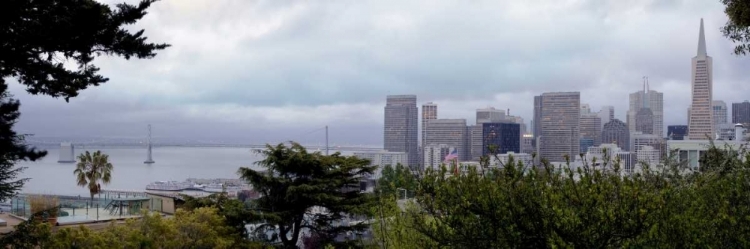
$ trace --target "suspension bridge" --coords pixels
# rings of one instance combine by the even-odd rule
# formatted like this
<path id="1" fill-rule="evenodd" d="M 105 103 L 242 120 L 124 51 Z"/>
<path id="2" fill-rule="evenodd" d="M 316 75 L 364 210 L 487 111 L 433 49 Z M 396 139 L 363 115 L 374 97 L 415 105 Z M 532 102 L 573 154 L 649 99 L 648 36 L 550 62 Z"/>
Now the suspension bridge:
<path id="1" fill-rule="evenodd" d="M 116 147 L 139 147 L 146 148 L 149 144 L 148 139 L 141 138 L 121 137 L 97 138 L 79 138 L 75 139 L 65 138 L 47 138 L 30 136 L 25 139 L 27 143 L 38 147 L 51 148 L 59 147 L 61 142 L 69 142 L 77 148 Z M 266 143 L 267 144 L 274 145 L 291 141 L 299 141 L 305 139 L 309 140 L 310 135 L 323 135 L 319 133 L 325 132 L 325 141 L 320 141 L 324 139 L 313 139 L 318 141 L 310 143 L 301 142 L 302 145 L 309 150 L 319 150 L 325 152 L 326 148 L 333 151 L 379 151 L 384 149 L 378 146 L 359 144 L 341 144 L 337 143 L 329 144 L 327 127 L 320 127 L 312 130 L 290 136 L 286 139 Z M 267 147 L 265 143 L 244 143 L 223 142 L 217 139 L 212 141 L 188 139 L 174 139 L 153 137 L 150 143 L 153 148 L 164 147 L 217 147 L 234 148 L 263 149 Z"/>

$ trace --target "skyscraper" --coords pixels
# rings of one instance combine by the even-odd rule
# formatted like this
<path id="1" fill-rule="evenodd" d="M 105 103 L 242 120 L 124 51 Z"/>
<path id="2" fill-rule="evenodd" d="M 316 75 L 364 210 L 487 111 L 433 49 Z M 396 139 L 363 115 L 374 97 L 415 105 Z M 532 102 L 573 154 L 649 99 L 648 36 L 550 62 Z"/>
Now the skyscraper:
<path id="1" fill-rule="evenodd" d="M 520 143 L 521 140 L 520 135 L 520 124 L 514 123 L 483 123 L 483 136 L 483 155 L 504 154 L 510 152 L 520 153 L 521 148 Z"/>
<path id="2" fill-rule="evenodd" d="M 605 124 L 602 130 L 601 141 L 602 144 L 613 143 L 617 145 L 624 150 L 628 150 L 630 147 L 630 135 L 629 130 L 626 124 L 618 119 L 612 119 L 611 121 Z"/>
<path id="3" fill-rule="evenodd" d="M 482 140 L 483 142 L 482 133 L 482 124 L 467 126 L 468 141 L 467 142 L 469 149 L 469 153 L 472 161 L 478 161 L 482 154 Z"/>
<path id="4" fill-rule="evenodd" d="M 494 107 L 486 107 L 488 108 L 476 109 L 476 125 L 468 127 L 468 139 L 470 159 L 477 161 L 482 155 L 484 148 L 482 147 L 484 139 L 482 136 L 483 130 L 482 124 L 487 123 L 495 123 L 504 122 L 507 120 L 506 113 L 502 110 L 495 109 Z"/>
<path id="5" fill-rule="evenodd" d="M 713 120 L 714 128 L 718 130 L 718 126 L 722 124 L 727 124 L 728 122 L 728 112 L 726 102 L 719 100 L 712 101 L 713 116 Z"/>
<path id="6" fill-rule="evenodd" d="M 745 100 L 744 102 L 738 103 L 733 103 L 732 106 L 732 123 L 735 124 L 739 123 L 744 124 L 750 124 L 750 101 Z"/>
<path id="7" fill-rule="evenodd" d="M 416 95 L 389 95 L 384 110 L 384 149 L 391 152 L 406 152 L 409 166 L 413 168 L 417 167 L 419 161 L 418 154 L 418 116 L 417 99 Z"/>
<path id="8" fill-rule="evenodd" d="M 427 120 L 430 120 L 437 119 L 437 105 L 432 102 L 429 102 L 422 105 L 422 110 L 421 131 L 421 145 L 423 149 L 425 145 L 424 140 L 425 142 L 425 128 Z"/>
<path id="9" fill-rule="evenodd" d="M 426 124 L 426 133 L 425 146 L 428 147 L 440 145 L 444 145 L 455 148 L 457 149 L 459 160 L 469 160 L 470 156 L 468 152 L 467 140 L 467 127 L 465 119 L 435 119 L 433 120 L 428 120 Z"/>
<path id="10" fill-rule="evenodd" d="M 655 134 L 654 129 L 654 115 L 650 108 L 642 108 L 636 113 L 635 120 L 635 131 L 640 132 L 644 134 Z"/>
<path id="11" fill-rule="evenodd" d="M 584 115 L 582 114 L 587 114 L 591 113 L 591 109 L 589 104 L 581 104 L 581 114 Z"/>
<path id="12" fill-rule="evenodd" d="M 600 118 L 601 122 L 601 126 L 603 129 L 603 125 L 607 123 L 611 120 L 614 119 L 614 107 L 612 106 L 603 106 L 599 112 L 597 114 Z"/>
<path id="13" fill-rule="evenodd" d="M 498 110 L 493 107 L 486 107 L 488 108 L 478 109 L 476 111 L 476 124 L 480 124 L 494 122 L 499 122 L 504 121 L 506 116 L 505 111 L 501 110 Z"/>
<path id="14" fill-rule="evenodd" d="M 631 133 L 637 131 L 649 134 L 655 134 L 663 137 L 664 122 L 663 124 L 663 93 L 649 89 L 648 78 L 644 76 L 643 86 L 643 90 L 629 94 L 629 109 L 627 113 L 627 117 L 626 122 Z M 626 150 L 629 148 L 624 148 L 622 149 Z"/>
<path id="15" fill-rule="evenodd" d="M 581 115 L 580 120 L 580 138 L 583 141 L 579 144 L 590 146 L 598 146 L 600 142 L 601 130 L 602 130 L 601 121 L 600 117 L 594 113 L 586 113 Z M 586 148 L 582 147 L 580 149 L 582 153 L 586 153 Z"/>
<path id="16" fill-rule="evenodd" d="M 538 137 L 541 136 L 541 123 L 542 117 L 541 119 L 542 111 L 542 96 L 535 96 L 534 99 L 534 113 L 533 122 L 533 133 L 534 139 L 533 139 L 535 146 L 539 146 L 535 144 L 536 142 Z"/>
<path id="17" fill-rule="evenodd" d="M 698 48 L 696 56 L 692 58 L 692 80 L 691 84 L 692 92 L 692 102 L 690 108 L 690 116 L 688 132 L 689 139 L 694 140 L 704 140 L 708 137 L 713 138 L 714 128 L 712 102 L 712 59 L 707 53 L 703 23 L 701 18 L 700 26 Z"/>
<path id="18" fill-rule="evenodd" d="M 671 125 L 669 126 L 668 127 L 668 131 L 667 138 L 670 140 L 683 140 L 686 135 L 687 135 L 688 131 L 688 126 L 686 125 Z"/>
<path id="19" fill-rule="evenodd" d="M 545 158 L 551 162 L 561 162 L 565 161 L 565 155 L 570 156 L 571 160 L 575 159 L 579 156 L 580 146 L 579 136 L 580 130 L 580 92 L 554 92 L 552 93 L 545 93 L 540 96 L 541 104 L 541 116 L 537 123 L 541 126 L 541 135 L 538 146 L 540 153 L 540 158 Z"/>
<path id="20" fill-rule="evenodd" d="M 437 119 L 437 104 L 430 102 L 422 105 L 422 132 L 421 130 L 422 136 L 418 139 L 421 139 L 421 143 L 419 159 L 423 159 L 427 157 L 422 156 L 425 152 L 425 142 L 424 144 L 425 138 L 425 125 L 427 124 L 427 120 Z M 424 161 L 420 161 L 421 165 L 425 165 Z"/>

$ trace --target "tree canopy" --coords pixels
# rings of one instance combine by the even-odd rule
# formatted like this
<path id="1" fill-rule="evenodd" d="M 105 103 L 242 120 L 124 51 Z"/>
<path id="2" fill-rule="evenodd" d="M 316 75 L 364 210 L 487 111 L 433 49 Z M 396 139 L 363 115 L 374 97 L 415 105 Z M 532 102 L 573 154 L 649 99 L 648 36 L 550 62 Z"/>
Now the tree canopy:
<path id="1" fill-rule="evenodd" d="M 163 49 L 170 45 L 147 43 L 143 30 L 130 32 L 123 26 L 135 23 L 147 14 L 146 10 L 157 0 L 143 0 L 137 5 L 118 3 L 114 9 L 107 5 L 91 0 L 9 0 L 0 2 L 0 78 L 13 77 L 27 87 L 27 91 L 32 94 L 42 94 L 54 97 L 63 97 L 67 101 L 89 86 L 96 86 L 109 80 L 98 73 L 99 69 L 92 62 L 97 55 L 114 55 L 126 58 L 151 58 L 155 56 L 155 51 Z M 67 69 L 65 63 L 73 63 L 77 70 Z"/>
<path id="2" fill-rule="evenodd" d="M 198 198 L 184 195 L 185 203 L 182 208 L 188 211 L 192 211 L 201 208 L 206 208 L 208 207 L 217 209 L 217 214 L 223 217 L 226 226 L 230 229 L 229 231 L 234 240 L 234 248 L 245 243 L 249 235 L 246 226 L 246 225 L 257 220 L 244 203 L 237 199 L 230 199 L 226 192 L 222 192 L 213 194 L 207 197 Z"/>
<path id="3" fill-rule="evenodd" d="M 240 168 L 239 174 L 263 195 L 252 203 L 251 212 L 261 220 L 261 224 L 256 231 L 264 238 L 267 231 L 273 235 L 270 241 L 280 241 L 284 247 L 296 247 L 302 232 L 313 234 L 324 245 L 333 243 L 336 236 L 351 232 L 362 232 L 369 226 L 363 223 L 350 224 L 342 221 L 350 217 L 367 214 L 374 203 L 373 196 L 360 192 L 360 181 L 372 173 L 376 167 L 370 166 L 368 160 L 350 156 L 343 156 L 339 153 L 324 156 L 319 152 L 309 153 L 300 144 L 292 142 L 290 146 L 279 144 L 275 146 L 267 145 L 265 149 L 255 152 L 265 156 L 263 160 L 256 162 L 265 170 L 254 170 L 250 168 Z"/>
<path id="4" fill-rule="evenodd" d="M 13 128 L 20 114 L 18 110 L 20 103 L 16 100 L 10 98 L 10 94 L 6 91 L 8 86 L 0 83 L 0 202 L 4 202 L 21 190 L 26 179 L 16 179 L 24 169 L 15 167 L 15 163 L 22 160 L 27 160 L 34 161 L 45 156 L 47 151 L 39 151 L 34 148 L 27 146 L 24 142 L 25 136 L 16 133 Z"/>
<path id="5" fill-rule="evenodd" d="M 737 55 L 747 55 L 750 51 L 750 2 L 746 0 L 720 0 L 725 6 L 725 12 L 729 19 L 725 25 L 721 29 L 723 35 L 731 41 L 739 44 L 735 46 L 734 53 Z"/>
<path id="6" fill-rule="evenodd" d="M 127 30 L 125 26 L 133 24 L 146 15 L 146 10 L 157 0 L 143 0 L 136 5 L 121 3 L 112 8 L 94 0 L 0 0 L 0 201 L 5 200 L 21 188 L 26 179 L 14 179 L 24 168 L 13 168 L 16 162 L 22 160 L 34 161 L 46 155 L 45 151 L 39 151 L 24 144 L 24 135 L 15 134 L 13 127 L 20 115 L 19 110 L 20 103 L 9 93 L 6 78 L 13 78 L 26 87 L 26 91 L 35 95 L 39 94 L 63 98 L 67 101 L 89 86 L 97 86 L 109 80 L 98 73 L 99 69 L 92 63 L 97 55 L 115 55 L 128 59 L 132 57 L 145 59 L 155 57 L 156 51 L 168 48 L 168 44 L 147 43 L 143 30 L 132 32 Z"/>
<path id="7" fill-rule="evenodd" d="M 378 194 L 389 195 L 398 195 L 399 198 L 403 198 L 404 196 L 413 197 L 417 188 L 418 178 L 411 171 L 409 167 L 405 167 L 398 163 L 395 167 L 388 165 L 382 166 L 381 176 L 378 180 L 377 188 Z"/>

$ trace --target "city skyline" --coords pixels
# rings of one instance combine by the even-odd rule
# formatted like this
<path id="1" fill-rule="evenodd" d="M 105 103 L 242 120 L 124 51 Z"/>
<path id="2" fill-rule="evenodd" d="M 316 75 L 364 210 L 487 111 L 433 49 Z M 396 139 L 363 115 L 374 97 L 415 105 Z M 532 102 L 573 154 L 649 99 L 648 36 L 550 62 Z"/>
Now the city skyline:
<path id="1" fill-rule="evenodd" d="M 698 20 L 704 18 L 707 44 L 716 65 L 713 97 L 732 104 L 750 98 L 741 94 L 749 92 L 743 72 L 750 64 L 747 58 L 731 55 L 732 44 L 722 37 L 718 29 L 726 20 L 720 3 L 654 3 L 649 1 L 624 3 L 600 3 L 592 1 L 568 4 L 551 1 L 540 6 L 530 3 L 497 3 L 479 7 L 456 2 L 427 7 L 417 5 L 372 9 L 372 4 L 353 4 L 345 7 L 357 14 L 325 15 L 343 7 L 334 3 L 318 6 L 302 3 L 280 4 L 195 2 L 190 7 L 178 1 L 161 1 L 135 28 L 145 28 L 148 38 L 174 44 L 172 48 L 153 60 L 131 62 L 119 59 L 101 58 L 96 61 L 111 82 L 84 91 L 70 102 L 30 95 L 11 80 L 10 90 L 22 103 L 18 132 L 45 136 L 119 136 L 144 137 L 142 126 L 151 122 L 158 137 L 177 137 L 234 139 L 251 143 L 311 139 L 299 134 L 328 124 L 331 129 L 331 142 L 381 145 L 383 96 L 394 94 L 416 94 L 419 99 L 418 105 L 431 101 L 441 106 L 440 118 L 463 118 L 473 124 L 473 109 L 492 106 L 523 118 L 528 126 L 533 114 L 533 96 L 553 91 L 581 91 L 581 100 L 596 110 L 605 105 L 615 106 L 615 118 L 626 121 L 627 93 L 639 90 L 635 87 L 643 75 L 649 76 L 652 89 L 664 93 L 664 126 L 685 123 L 689 100 L 690 66 L 688 61 L 695 53 L 695 31 Z M 195 15 L 206 10 L 222 10 L 223 15 Z M 421 15 L 398 9 L 424 9 Z M 551 13 L 550 19 L 536 18 Z M 441 23 L 433 21 L 450 16 Z"/>

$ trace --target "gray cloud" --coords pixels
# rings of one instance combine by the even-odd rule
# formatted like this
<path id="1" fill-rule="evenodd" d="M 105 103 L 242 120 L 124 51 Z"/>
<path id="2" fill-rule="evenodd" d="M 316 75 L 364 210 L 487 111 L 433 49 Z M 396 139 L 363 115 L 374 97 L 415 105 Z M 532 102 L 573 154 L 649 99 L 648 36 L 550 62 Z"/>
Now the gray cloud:
<path id="1" fill-rule="evenodd" d="M 649 76 L 652 88 L 665 93 L 666 124 L 684 124 L 690 96 L 690 58 L 695 55 L 699 18 L 705 18 L 709 53 L 714 59 L 714 98 L 730 103 L 748 98 L 742 94 L 750 91 L 744 76 L 750 59 L 731 55 L 733 45 L 721 36 L 719 29 L 726 21 L 720 2 L 691 0 L 573 1 L 369 1 L 312 3 L 305 1 L 246 1 L 242 0 L 198 1 L 165 0 L 156 3 L 144 20 L 131 28 L 145 28 L 150 40 L 174 44 L 151 60 L 124 60 L 120 58 L 100 58 L 96 61 L 110 81 L 102 86 L 87 90 L 67 104 L 60 100 L 25 95 L 20 87 L 11 88 L 22 101 L 23 114 L 18 130 L 47 135 L 71 134 L 82 135 L 140 136 L 146 123 L 154 124 L 163 136 L 184 136 L 258 141 L 279 141 L 325 125 L 333 126 L 332 141 L 379 145 L 382 139 L 382 108 L 386 94 L 417 93 L 420 102 L 434 101 L 440 104 L 440 116 L 473 119 L 473 109 L 489 106 L 505 109 L 530 121 L 534 95 L 549 91 L 582 91 L 582 101 L 597 109 L 603 105 L 614 105 L 619 118 L 624 119 L 629 93 L 639 90 L 641 76 Z"/>

